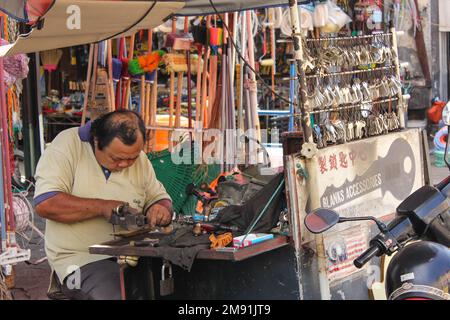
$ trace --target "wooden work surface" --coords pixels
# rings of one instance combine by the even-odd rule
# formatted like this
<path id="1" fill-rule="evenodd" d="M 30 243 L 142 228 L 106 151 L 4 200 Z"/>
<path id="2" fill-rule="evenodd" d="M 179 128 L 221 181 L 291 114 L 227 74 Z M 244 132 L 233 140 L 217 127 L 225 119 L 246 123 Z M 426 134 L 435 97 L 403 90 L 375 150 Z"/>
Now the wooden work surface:
<path id="1" fill-rule="evenodd" d="M 137 241 L 146 238 L 160 238 L 164 236 L 163 234 L 149 233 L 148 234 L 114 240 L 98 245 L 94 245 L 89 248 L 89 252 L 92 254 L 100 254 L 114 256 L 119 256 L 123 255 L 132 256 L 147 257 L 162 258 L 154 247 L 150 246 L 139 246 L 139 247 L 130 245 L 130 241 Z M 240 261 L 272 250 L 286 246 L 289 242 L 287 237 L 278 235 L 276 235 L 273 239 L 234 251 L 228 252 L 218 251 L 211 249 L 200 250 L 196 259 L 219 260 Z"/>

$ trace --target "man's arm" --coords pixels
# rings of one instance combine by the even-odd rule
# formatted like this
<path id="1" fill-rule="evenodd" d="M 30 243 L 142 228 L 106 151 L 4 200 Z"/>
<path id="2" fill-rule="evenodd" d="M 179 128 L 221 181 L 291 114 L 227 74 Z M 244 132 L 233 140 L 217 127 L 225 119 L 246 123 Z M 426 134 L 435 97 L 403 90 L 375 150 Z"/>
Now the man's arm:
<path id="1" fill-rule="evenodd" d="M 147 181 L 145 189 L 146 199 L 144 207 L 144 213 L 147 217 L 149 223 L 152 227 L 157 226 L 165 226 L 171 223 L 173 212 L 172 202 L 169 196 L 161 182 L 157 180 L 155 173 L 150 161 L 148 159 L 145 154 L 142 160 L 146 173 L 145 176 Z"/>
<path id="2" fill-rule="evenodd" d="M 79 222 L 103 216 L 109 221 L 112 211 L 124 202 L 120 201 L 95 199 L 82 198 L 70 195 L 66 193 L 61 192 L 40 203 L 35 207 L 36 211 L 41 217 L 58 222 L 70 224 L 71 223 Z"/>

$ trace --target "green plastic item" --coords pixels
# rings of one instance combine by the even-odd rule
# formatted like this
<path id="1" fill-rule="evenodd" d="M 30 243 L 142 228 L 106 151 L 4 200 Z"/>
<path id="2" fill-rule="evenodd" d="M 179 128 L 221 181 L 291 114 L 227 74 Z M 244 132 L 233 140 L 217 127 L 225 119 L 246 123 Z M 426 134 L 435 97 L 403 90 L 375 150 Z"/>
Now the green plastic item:
<path id="1" fill-rule="evenodd" d="M 193 182 L 197 188 L 203 182 L 209 184 L 217 178 L 221 172 L 220 171 L 220 165 L 216 164 L 209 165 L 203 164 L 177 164 L 173 163 L 170 152 L 167 149 L 160 152 L 154 153 L 149 153 L 148 157 L 152 164 L 157 178 L 163 185 L 168 193 L 172 198 L 174 210 L 179 214 L 192 215 L 196 213 L 197 199 L 193 196 L 188 196 L 185 191 L 187 185 Z"/>
<path id="2" fill-rule="evenodd" d="M 130 60 L 128 65 L 129 73 L 132 75 L 137 75 L 144 74 L 145 72 L 141 67 L 137 59 L 132 59 L 134 60 Z"/>
<path id="3" fill-rule="evenodd" d="M 434 165 L 437 167 L 446 167 L 446 165 L 444 159 L 444 155 L 445 151 L 443 150 L 436 150 L 434 151 L 435 159 Z"/>

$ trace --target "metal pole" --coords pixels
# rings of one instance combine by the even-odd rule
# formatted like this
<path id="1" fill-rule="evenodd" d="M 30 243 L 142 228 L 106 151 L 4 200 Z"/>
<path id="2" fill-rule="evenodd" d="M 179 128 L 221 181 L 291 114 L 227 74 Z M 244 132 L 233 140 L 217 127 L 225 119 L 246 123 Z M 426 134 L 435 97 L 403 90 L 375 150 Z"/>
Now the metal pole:
<path id="1" fill-rule="evenodd" d="M 403 95 L 401 91 L 401 89 L 398 94 L 398 99 L 397 110 L 401 129 L 406 127 L 405 113 L 407 113 L 407 105 L 403 100 Z M 396 57 L 394 60 L 396 75 L 400 80 L 400 65 L 398 55 L 398 48 L 397 33 L 395 27 L 391 27 L 390 31 L 392 34 L 392 47 L 395 51 Z"/>
<path id="2" fill-rule="evenodd" d="M 295 64 L 295 60 L 291 60 L 290 65 L 290 94 L 289 101 L 290 99 L 289 108 L 289 122 L 288 131 L 292 132 L 293 130 L 294 132 L 294 118 L 295 110 L 294 106 L 295 96 L 296 81 L 295 79 L 296 75 Z"/>
<path id="3" fill-rule="evenodd" d="M 300 111 L 297 107 L 297 113 L 301 113 L 301 123 L 303 131 L 303 138 L 305 143 L 313 143 L 313 139 L 310 118 L 310 112 L 311 110 L 307 98 L 307 90 L 305 73 L 303 69 L 303 57 L 302 38 L 299 18 L 298 3 L 296 0 L 289 0 L 289 4 L 291 20 L 293 32 L 294 56 L 297 63 L 297 71 L 300 88 Z M 316 236 L 316 247 L 318 259 L 319 274 L 320 292 L 322 300 L 330 300 L 331 298 L 330 289 L 327 275 L 326 264 L 326 259 L 323 242 L 323 236 L 321 235 Z"/>
<path id="4" fill-rule="evenodd" d="M 255 138 L 259 141 L 261 141 L 260 123 L 257 111 L 258 106 L 256 74 L 252 72 L 249 75 L 250 109 L 249 107 L 251 113 L 248 115 L 252 120 L 252 125 L 251 129 L 255 130 L 256 136 Z M 254 70 L 255 66 L 255 61 L 254 54 L 255 56 L 254 47 L 254 40 L 252 34 L 252 18 L 251 11 L 246 11 L 247 18 L 248 48 L 248 63 Z"/>
<path id="5" fill-rule="evenodd" d="M 7 239 L 6 234 L 6 224 L 5 205 L 4 188 L 3 177 L 4 179 L 3 172 L 3 160 L 1 156 L 0 157 L 0 219 L 1 229 L 0 233 L 1 237 L 1 252 L 7 251 L 6 250 Z M 3 144 L 0 138 L 0 151 L 2 148 Z"/>
<path id="6" fill-rule="evenodd" d="M 293 33 L 294 57 L 297 62 L 297 68 L 298 76 L 300 87 L 300 111 L 297 107 L 297 113 L 301 113 L 301 126 L 302 124 L 304 142 L 313 142 L 312 129 L 311 130 L 310 116 L 309 112 L 311 111 L 309 105 L 307 97 L 306 79 L 304 70 L 303 69 L 303 55 L 302 40 L 300 24 L 299 17 L 298 4 L 297 0 L 289 0 L 289 7 Z"/>
<path id="7" fill-rule="evenodd" d="M 35 169 L 39 158 L 44 149 L 43 124 L 42 108 L 40 99 L 39 70 L 39 53 L 34 53 L 27 55 L 30 59 L 29 64 L 29 74 L 27 78 L 23 80 L 23 85 L 24 85 L 22 98 L 23 108 L 23 132 L 25 164 L 25 174 L 28 180 L 29 179 L 34 176 Z"/>

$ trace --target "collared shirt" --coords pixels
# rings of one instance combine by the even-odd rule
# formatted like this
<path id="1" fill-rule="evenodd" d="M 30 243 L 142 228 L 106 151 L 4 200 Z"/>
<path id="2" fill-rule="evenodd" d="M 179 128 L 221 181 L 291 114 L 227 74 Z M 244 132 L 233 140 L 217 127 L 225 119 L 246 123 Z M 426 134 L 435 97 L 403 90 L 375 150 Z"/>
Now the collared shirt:
<path id="1" fill-rule="evenodd" d="M 170 207 L 170 197 L 161 183 L 157 180 L 152 166 L 145 153 L 141 152 L 140 156 L 132 166 L 117 172 L 111 172 L 102 168 L 96 160 L 90 137 L 90 122 L 85 127 L 73 128 L 64 131 L 59 134 L 45 151 L 39 161 L 36 171 L 35 205 L 61 192 L 83 198 L 89 198 L 124 201 L 144 213 L 153 205 L 157 203 Z M 113 226 L 102 217 L 96 218 L 70 224 L 61 223 L 51 220 L 46 220 L 45 248 L 49 263 L 61 281 L 77 267 L 110 257 L 102 255 L 90 255 L 87 249 L 92 245 L 112 240 Z M 114 231 L 120 231 L 119 227 Z"/>

